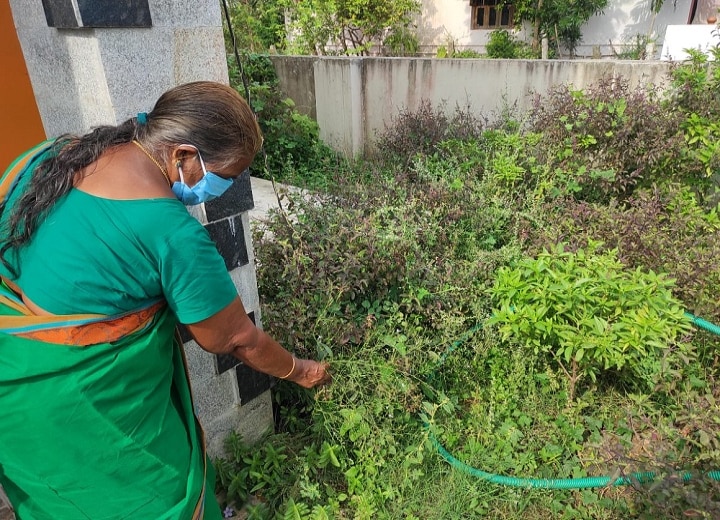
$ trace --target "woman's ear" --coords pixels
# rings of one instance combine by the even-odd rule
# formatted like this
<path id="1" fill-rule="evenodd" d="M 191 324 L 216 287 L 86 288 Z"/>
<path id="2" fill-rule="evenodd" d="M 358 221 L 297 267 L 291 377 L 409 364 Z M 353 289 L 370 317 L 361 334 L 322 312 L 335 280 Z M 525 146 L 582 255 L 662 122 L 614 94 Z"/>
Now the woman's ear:
<path id="1" fill-rule="evenodd" d="M 176 167 L 183 164 L 181 163 L 188 159 L 193 157 L 198 154 L 198 150 L 195 146 L 187 144 L 180 145 L 176 145 L 172 147 L 171 156 L 171 160 Z"/>

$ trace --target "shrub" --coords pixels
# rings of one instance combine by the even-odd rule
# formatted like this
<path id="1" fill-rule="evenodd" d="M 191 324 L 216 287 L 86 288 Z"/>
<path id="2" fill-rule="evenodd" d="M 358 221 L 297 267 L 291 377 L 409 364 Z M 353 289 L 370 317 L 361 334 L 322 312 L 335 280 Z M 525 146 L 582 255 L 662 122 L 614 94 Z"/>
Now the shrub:
<path id="1" fill-rule="evenodd" d="M 420 47 L 419 41 L 415 32 L 408 27 L 402 27 L 391 28 L 390 34 L 384 39 L 384 46 L 389 50 L 388 55 L 393 56 L 414 56 L 418 54 Z"/>
<path id="2" fill-rule="evenodd" d="M 462 141 L 470 141 L 478 138 L 486 122 L 483 118 L 477 115 L 468 107 L 456 106 L 454 112 L 449 115 L 445 106 L 432 107 L 429 100 L 422 100 L 416 111 L 404 109 L 388 123 L 383 131 L 378 132 L 375 143 L 378 160 L 394 162 L 399 160 L 403 165 L 407 165 L 417 154 L 426 155 L 432 153 L 440 142 L 454 139 Z"/>
<path id="3" fill-rule="evenodd" d="M 720 321 L 716 290 L 720 283 L 720 221 L 717 208 L 710 211 L 703 210 L 690 188 L 679 185 L 671 185 L 662 189 L 640 190 L 622 205 L 615 203 L 608 206 L 570 201 L 556 202 L 546 205 L 547 219 L 552 225 L 530 226 L 527 222 L 521 225 L 521 233 L 526 239 L 526 250 L 533 255 L 559 241 L 567 242 L 569 251 L 584 248 L 593 240 L 601 240 L 604 244 L 602 248 L 617 249 L 619 260 L 629 269 L 642 268 L 665 274 L 675 280 L 674 293 L 692 313 L 714 322 Z"/>
<path id="4" fill-rule="evenodd" d="M 506 30 L 497 30 L 491 32 L 486 48 L 487 53 L 490 58 L 516 58 L 517 51 L 516 47 L 517 47 L 515 40 Z"/>
<path id="5" fill-rule="evenodd" d="M 330 170 L 339 162 L 339 156 L 320 140 L 318 123 L 309 117 L 298 112 L 293 101 L 282 94 L 274 67 L 267 55 L 250 54 L 245 57 L 244 71 L 248 84 L 248 91 L 236 65 L 230 72 L 231 84 L 245 97 L 249 91 L 249 103 L 257 115 L 259 124 L 264 136 L 264 146 L 251 165 L 252 174 L 265 179 L 272 178 L 305 186 L 323 184 L 323 178 L 318 178 L 318 172 Z"/>
<path id="6" fill-rule="evenodd" d="M 350 349 L 364 340 L 366 332 L 378 320 L 385 319 L 392 308 L 430 328 L 437 327 L 447 315 L 467 315 L 483 305 L 483 299 L 473 298 L 474 291 L 488 283 L 494 269 L 501 264 L 506 253 L 496 252 L 511 240 L 509 211 L 503 201 L 480 189 L 475 182 L 463 178 L 462 171 L 452 167 L 439 168 L 440 160 L 430 158 L 416 160 L 412 179 L 400 175 L 389 178 L 374 177 L 360 182 L 338 180 L 334 196 L 311 201 L 293 200 L 285 217 L 268 223 L 270 233 L 256 233 L 259 291 L 267 305 L 263 321 L 283 343 L 301 352 L 315 355 L 319 343 Z"/>
<path id="7" fill-rule="evenodd" d="M 255 0 L 251 2 L 228 2 L 230 19 L 237 47 L 253 53 L 265 53 L 273 46 L 279 50 L 284 48 L 286 43 L 286 33 L 283 9 L 279 3 L 272 0 Z M 232 41 L 227 25 L 227 18 L 223 16 L 226 49 L 229 54 L 233 52 Z"/>
<path id="8" fill-rule="evenodd" d="M 720 117 L 720 45 L 710 49 L 711 60 L 705 53 L 695 49 L 688 49 L 689 60 L 675 64 L 671 74 L 671 87 L 668 98 L 668 108 L 674 107 L 687 114 L 694 113 L 701 117 L 717 121 Z"/>
<path id="9" fill-rule="evenodd" d="M 458 59 L 466 59 L 481 58 L 482 54 L 478 52 L 471 49 L 462 49 L 454 52 L 450 57 Z"/>
<path id="10" fill-rule="evenodd" d="M 649 186 L 654 182 L 682 178 L 685 174 L 682 151 L 684 144 L 682 135 L 679 131 L 682 118 L 674 111 L 666 110 L 654 88 L 637 88 L 632 90 L 625 79 L 605 77 L 596 85 L 583 92 L 571 89 L 567 84 L 553 89 L 544 97 L 537 97 L 530 115 L 530 128 L 542 134 L 542 140 L 537 149 L 538 162 L 546 165 L 549 172 L 556 176 L 560 191 L 572 193 L 579 200 L 606 202 L 612 197 L 627 197 L 638 186 Z"/>
<path id="11" fill-rule="evenodd" d="M 524 42 L 517 40 L 516 37 L 505 30 L 496 30 L 491 33 L 486 48 L 487 55 L 491 58 L 518 59 L 531 59 L 540 57 L 537 52 L 534 52 L 530 46 Z"/>
<path id="12" fill-rule="evenodd" d="M 591 124 L 568 127 L 548 117 L 548 127 L 562 142 L 543 141 L 543 129 L 522 133 L 520 123 L 507 117 L 492 126 L 467 108 L 454 115 L 426 104 L 418 112 L 403 112 L 379 139 L 381 162 L 359 161 L 326 192 L 306 198 L 290 196 L 254 238 L 264 329 L 299 355 L 329 360 L 335 383 L 312 392 L 281 381 L 274 388 L 278 434 L 255 448 L 235 445 L 233 468 L 219 467 L 222 481 L 242 498 L 255 489 L 262 502 L 248 510 L 250 518 L 456 518 L 465 515 L 510 518 L 634 518 L 634 512 L 665 516 L 706 510 L 712 518 L 717 489 L 699 484 L 674 490 L 658 485 L 645 497 L 629 488 L 548 492 L 495 487 L 449 468 L 429 441 L 430 430 L 464 462 L 492 472 L 544 478 L 580 477 L 596 473 L 598 443 L 614 449 L 619 440 L 633 448 L 650 448 L 649 468 L 717 468 L 715 376 L 719 365 L 714 339 L 704 334 L 684 335 L 689 324 L 671 290 L 714 308 L 712 290 L 718 286 L 718 218 L 690 188 L 665 181 L 650 190 L 644 178 L 606 195 L 599 180 L 579 175 L 585 153 L 599 176 L 606 157 L 625 165 L 610 137 L 602 137 L 610 150 L 575 143 L 608 127 L 624 136 L 623 146 L 650 146 L 640 114 L 607 94 L 606 98 L 569 98 L 578 107 L 555 107 L 557 115 L 586 112 Z M 633 467 L 621 465 L 599 471 L 606 476 Z M 495 325 L 480 328 L 495 305 Z M 674 150 L 665 156 L 671 166 L 683 151 Z M 663 158 L 642 175 L 659 174 Z M 566 149 L 576 154 L 577 164 L 560 155 Z M 541 161 L 545 151 L 555 162 L 551 168 Z M 577 201 L 578 194 L 607 203 Z M 520 333 L 502 341 L 500 331 Z M 534 256 L 523 255 L 519 242 Z"/>
<path id="13" fill-rule="evenodd" d="M 505 339 L 512 338 L 536 352 L 545 352 L 564 369 L 573 384 L 586 376 L 593 380 L 603 373 L 611 370 L 623 382 L 632 387 L 652 386 L 659 372 L 659 363 L 665 353 L 690 326 L 681 306 L 671 295 L 672 281 L 663 275 L 639 270 L 625 271 L 614 250 L 596 255 L 594 245 L 590 244 L 589 249 L 566 252 L 561 245 L 551 252 L 545 251 L 533 259 L 522 260 L 515 266 L 500 269 L 490 295 L 498 308 L 488 323 L 498 325 Z"/>

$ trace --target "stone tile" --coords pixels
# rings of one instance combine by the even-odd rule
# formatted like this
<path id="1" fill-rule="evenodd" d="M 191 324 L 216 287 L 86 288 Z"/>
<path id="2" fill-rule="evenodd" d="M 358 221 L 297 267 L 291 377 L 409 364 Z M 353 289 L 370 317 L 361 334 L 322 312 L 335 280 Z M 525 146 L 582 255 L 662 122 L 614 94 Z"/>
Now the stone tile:
<path id="1" fill-rule="evenodd" d="M 216 0 L 152 0 L 151 11 L 154 26 L 193 27 L 221 26 L 221 3 Z"/>
<path id="2" fill-rule="evenodd" d="M 122 27 L 152 27 L 148 0 L 78 0 L 75 6 L 70 0 L 43 0 L 42 3 L 48 27 L 63 28 L 74 28 L 83 27 L 94 28 L 111 27 L 115 28 Z"/>
<path id="3" fill-rule="evenodd" d="M 67 28 L 75 28 L 80 26 L 80 22 L 77 18 L 74 7 L 69 0 L 43 0 L 43 6 L 48 27 Z"/>
<path id="4" fill-rule="evenodd" d="M 230 408 L 223 414 L 202 422 L 206 435 L 208 452 L 212 458 L 226 455 L 225 441 L 231 432 L 237 432 L 249 445 L 257 442 L 263 435 L 274 427 L 271 392 L 267 391 L 242 406 L 237 406 Z"/>
<path id="5" fill-rule="evenodd" d="M 254 207 L 253 196 L 250 175 L 247 169 L 232 185 L 222 196 L 204 204 L 208 222 L 212 222 L 248 211 Z"/>
<path id="6" fill-rule="evenodd" d="M 192 388 L 193 398 L 197 415 L 203 425 L 217 417 L 221 416 L 230 410 L 240 405 L 240 401 L 236 378 L 233 370 L 205 380 L 200 384 L 194 384 Z"/>
<path id="7" fill-rule="evenodd" d="M 76 0 L 83 27 L 152 27 L 148 0 Z M 58 0 L 45 0 L 46 3 Z"/>
<path id="8" fill-rule="evenodd" d="M 242 363 L 235 366 L 235 371 L 238 382 L 238 386 L 241 405 L 245 405 L 263 393 L 271 388 L 274 379 L 263 373 L 257 371 Z"/>
<path id="9" fill-rule="evenodd" d="M 47 28 L 47 23 L 43 9 L 42 2 L 29 2 L 26 0 L 10 0 L 10 4 L 16 26 L 20 30 L 31 26 Z"/>
<path id="10" fill-rule="evenodd" d="M 96 39 L 106 77 L 102 81 L 106 84 L 117 122 L 122 122 L 131 117 L 135 117 L 138 112 L 150 112 L 160 95 L 175 85 L 174 68 L 172 55 L 174 31 L 170 28 L 155 28 L 151 29 L 133 28 L 119 31 L 103 30 L 96 31 Z M 122 77 L 123 81 L 112 81 L 117 77 Z"/>
<path id="11" fill-rule="evenodd" d="M 222 29 L 220 26 L 208 26 L 183 29 L 175 29 L 174 34 L 174 50 L 172 50 L 174 82 L 178 84 L 199 80 L 208 80 L 229 84 L 225 46 Z M 194 14 L 200 12 L 194 6 L 190 11 Z"/>
<path id="12" fill-rule="evenodd" d="M 247 265 L 249 261 L 244 228 L 241 216 L 237 215 L 230 218 L 210 223 L 205 226 L 225 262 L 226 267 L 228 271 L 240 266 Z"/>
<path id="13" fill-rule="evenodd" d="M 97 43 L 94 39 L 78 37 L 64 37 L 60 31 L 50 29 L 46 27 L 24 27 L 18 34 L 23 50 L 36 99 L 41 100 L 53 100 L 49 102 L 39 102 L 38 106 L 47 136 L 54 136 L 69 132 L 74 133 L 84 133 L 91 125 L 115 123 L 114 109 L 108 92 Z M 58 96 L 58 92 L 67 94 Z"/>
<path id="14" fill-rule="evenodd" d="M 237 289 L 246 311 L 258 312 L 260 306 L 257 288 L 257 282 L 254 263 L 254 259 L 249 259 L 248 264 L 236 268 L 230 271 L 230 275 Z M 255 323 L 260 326 L 260 322 L 258 319 Z M 260 316 L 255 316 L 256 320 Z M 250 248 L 249 252 L 253 251 Z"/>
<path id="15" fill-rule="evenodd" d="M 218 376 L 217 367 L 215 359 L 215 355 L 202 349 L 194 340 L 190 340 L 183 345 L 193 386 L 202 385 L 207 380 Z"/>

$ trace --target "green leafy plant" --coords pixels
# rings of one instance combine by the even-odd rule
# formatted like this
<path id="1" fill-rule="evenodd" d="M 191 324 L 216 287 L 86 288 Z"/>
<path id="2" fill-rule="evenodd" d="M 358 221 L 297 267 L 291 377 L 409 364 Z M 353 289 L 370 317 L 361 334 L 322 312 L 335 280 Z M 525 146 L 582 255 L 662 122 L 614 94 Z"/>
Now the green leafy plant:
<path id="1" fill-rule="evenodd" d="M 538 58 L 537 52 L 533 52 L 530 46 L 519 40 L 506 30 L 495 30 L 490 33 L 489 39 L 486 45 L 486 50 L 488 57 L 493 58 L 515 59 L 520 58 Z"/>
<path id="2" fill-rule="evenodd" d="M 690 323 L 678 301 L 671 295 L 672 281 L 665 276 L 639 270 L 627 273 L 618 259 L 616 250 L 597 255 L 592 243 L 587 251 L 566 252 L 561 244 L 553 252 L 545 251 L 536 258 L 524 260 L 513 267 L 501 268 L 490 294 L 498 308 L 488 323 L 498 325 L 504 338 L 517 340 L 534 351 L 547 353 L 563 368 L 573 384 L 586 377 L 594 381 L 602 374 L 612 370 L 623 382 L 633 387 L 655 382 L 659 369 L 658 365 L 666 351 L 676 345 L 680 335 L 690 330 Z"/>
<path id="3" fill-rule="evenodd" d="M 688 159 L 694 160 L 700 163 L 700 167 L 705 177 L 710 177 L 715 173 L 720 171 L 720 123 L 708 119 L 700 116 L 695 113 L 691 113 L 687 118 L 685 122 L 681 125 L 683 130 L 686 142 L 688 146 Z"/>
<path id="4" fill-rule="evenodd" d="M 667 111 L 658 91 L 652 88 L 630 88 L 628 82 L 621 78 L 605 77 L 595 85 L 583 91 L 575 90 L 566 85 L 553 89 L 544 97 L 537 97 L 530 119 L 530 128 L 543 136 L 536 150 L 538 162 L 547 165 L 547 171 L 560 180 L 559 190 L 564 193 L 569 186 L 576 199 L 607 203 L 612 197 L 625 198 L 638 186 L 648 186 L 655 182 L 681 178 L 693 178 L 693 174 L 685 169 L 684 140 L 680 131 L 682 116 L 676 111 Z"/>
<path id="5" fill-rule="evenodd" d="M 385 37 L 384 42 L 385 47 L 390 51 L 386 53 L 390 56 L 413 56 L 417 55 L 420 49 L 419 41 L 415 31 L 408 27 L 404 26 L 400 26 L 391 30 L 389 34 Z"/>
<path id="6" fill-rule="evenodd" d="M 516 22 L 529 21 L 533 27 L 533 49 L 538 51 L 541 35 L 547 36 L 551 41 L 555 41 L 557 45 L 563 44 L 573 53 L 576 46 L 581 40 L 581 28 L 591 16 L 603 10 L 607 4 L 607 0 L 581 0 L 573 2 L 569 2 L 562 0 L 523 0 L 512 3 L 515 8 Z"/>
<path id="7" fill-rule="evenodd" d="M 244 52 L 259 53 L 267 53 L 270 49 L 283 50 L 286 46 L 286 33 L 283 10 L 281 4 L 272 0 L 262 0 L 238 1 L 226 0 L 234 35 L 238 49 Z M 232 41 L 225 17 L 223 17 L 226 46 L 228 54 L 233 54 Z"/>
<path id="8" fill-rule="evenodd" d="M 694 113 L 703 118 L 717 120 L 720 109 L 717 104 L 720 100 L 720 66 L 717 62 L 720 58 L 720 45 L 709 49 L 710 56 L 696 49 L 687 49 L 689 58 L 683 62 L 676 64 L 671 73 L 671 87 L 668 97 L 668 106 L 672 106 L 687 114 Z"/>
<path id="9" fill-rule="evenodd" d="M 523 223 L 521 233 L 527 237 L 526 252 L 533 256 L 562 240 L 567 242 L 569 250 L 585 248 L 591 240 L 601 240 L 604 244 L 603 249 L 617 249 L 619 260 L 629 269 L 643 268 L 667 275 L 676 281 L 672 292 L 690 312 L 715 322 L 720 322 L 720 312 L 714 287 L 720 282 L 720 224 L 717 207 L 706 210 L 690 187 L 675 184 L 646 190 L 639 190 L 624 204 L 612 204 L 608 206 L 565 200 L 560 203 L 554 201 L 542 207 L 552 225 L 538 227 L 529 222 Z"/>
<path id="10" fill-rule="evenodd" d="M 651 38 L 646 35 L 640 34 L 636 34 L 631 38 L 629 42 L 624 42 L 621 52 L 616 52 L 613 47 L 613 54 L 617 59 L 626 60 L 643 60 L 647 58 L 647 53 L 648 45 L 655 42 Z"/>
<path id="11" fill-rule="evenodd" d="M 400 163 L 406 165 L 414 159 L 417 154 L 432 154 L 439 143 L 450 140 L 471 141 L 478 138 L 487 122 L 485 118 L 473 113 L 469 106 L 456 106 L 454 111 L 449 111 L 446 106 L 433 107 L 428 100 L 422 100 L 420 104 L 416 110 L 401 110 L 382 131 L 378 132 L 375 143 L 376 155 L 380 161 Z"/>
<path id="12" fill-rule="evenodd" d="M 250 168 L 253 175 L 263 178 L 287 182 L 303 186 L 322 186 L 330 182 L 329 175 L 317 173 L 321 171 L 326 172 L 341 163 L 339 155 L 321 141 L 317 122 L 296 110 L 294 102 L 283 94 L 273 65 L 267 55 L 253 54 L 243 54 L 244 79 L 232 57 L 230 70 L 231 84 L 244 96 L 249 94 L 249 102 L 257 116 L 264 138 L 264 149 L 256 156 Z M 247 93 L 245 89 L 245 79 L 248 83 Z"/>

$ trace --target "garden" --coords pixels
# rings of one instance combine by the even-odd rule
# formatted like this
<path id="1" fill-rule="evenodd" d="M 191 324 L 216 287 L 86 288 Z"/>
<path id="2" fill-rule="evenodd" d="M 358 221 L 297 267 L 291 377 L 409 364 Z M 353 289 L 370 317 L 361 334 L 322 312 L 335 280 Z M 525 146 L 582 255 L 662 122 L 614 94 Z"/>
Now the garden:
<path id="1" fill-rule="evenodd" d="M 219 484 L 231 509 L 241 509 L 249 519 L 539 519 L 720 518 L 720 358 L 719 354 L 720 218 L 718 214 L 720 162 L 720 49 L 712 61 L 700 52 L 673 68 L 667 89 L 631 88 L 623 78 L 608 77 L 582 92 L 567 84 L 535 96 L 534 109 L 522 114 L 509 105 L 499 114 L 476 114 L 469 108 L 423 105 L 416 111 L 400 112 L 376 138 L 373 154 L 350 161 L 340 158 L 319 140 L 317 125 L 282 97 L 267 56 L 245 56 L 247 83 L 231 66 L 231 78 L 257 111 L 267 144 L 252 166 L 253 174 L 309 189 L 310 198 L 283 192 L 282 208 L 253 233 L 264 329 L 299 356 L 327 360 L 334 383 L 312 392 L 280 380 L 274 384 L 275 429 L 252 447 L 235 435 L 227 440 L 228 457 L 217 461 Z"/>

